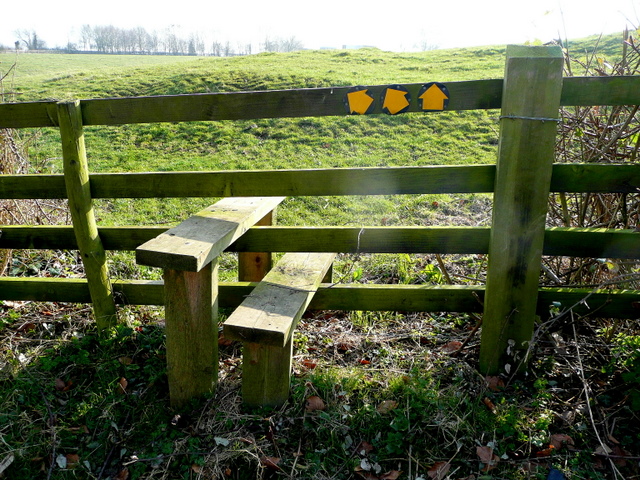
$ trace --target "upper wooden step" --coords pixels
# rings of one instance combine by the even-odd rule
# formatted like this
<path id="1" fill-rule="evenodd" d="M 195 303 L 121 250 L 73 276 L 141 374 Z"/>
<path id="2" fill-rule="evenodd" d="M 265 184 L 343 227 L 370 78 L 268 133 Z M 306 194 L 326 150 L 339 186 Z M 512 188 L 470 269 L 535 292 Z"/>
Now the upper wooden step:
<path id="1" fill-rule="evenodd" d="M 141 245 L 136 250 L 136 261 L 140 264 L 178 270 L 198 272 L 210 262 L 250 228 L 277 206 L 286 197 L 236 197 L 223 199 L 201 211 L 174 227 Z"/>

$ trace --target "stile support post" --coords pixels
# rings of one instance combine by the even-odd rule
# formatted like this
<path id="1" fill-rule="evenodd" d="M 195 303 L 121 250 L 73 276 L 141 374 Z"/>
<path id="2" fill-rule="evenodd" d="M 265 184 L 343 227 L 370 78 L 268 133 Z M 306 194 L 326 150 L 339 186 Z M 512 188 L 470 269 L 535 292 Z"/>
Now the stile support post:
<path id="1" fill-rule="evenodd" d="M 273 256 L 271 252 L 238 252 L 238 280 L 242 282 L 260 282 L 272 268 L 272 258 Z M 271 211 L 255 224 L 257 226 L 270 226 L 275 223 L 276 213 L 275 209 Z"/>
<path id="2" fill-rule="evenodd" d="M 108 276 L 106 253 L 98 232 L 90 189 L 88 165 L 85 146 L 80 101 L 70 101 L 57 103 L 57 108 L 63 155 L 64 175 L 68 200 L 76 239 L 85 270 L 97 327 L 100 331 L 113 326 L 118 322 L 111 283 Z"/>
<path id="3" fill-rule="evenodd" d="M 562 86 L 563 53 L 560 47 L 538 47 L 508 46 L 503 90 L 499 148 L 495 184 L 487 279 L 479 363 L 481 374 L 514 373 L 527 367 L 527 356 L 534 330 L 544 234 Z"/>

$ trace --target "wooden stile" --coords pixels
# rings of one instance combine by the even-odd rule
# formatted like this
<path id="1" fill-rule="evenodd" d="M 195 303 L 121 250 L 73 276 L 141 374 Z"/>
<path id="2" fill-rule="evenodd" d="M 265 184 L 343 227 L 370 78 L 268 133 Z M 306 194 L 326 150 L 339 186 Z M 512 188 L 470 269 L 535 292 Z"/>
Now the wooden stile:
<path id="1" fill-rule="evenodd" d="M 164 268 L 165 314 L 166 320 L 168 376 L 171 405 L 177 407 L 182 406 L 194 397 L 212 392 L 217 382 L 218 340 L 218 256 L 232 243 L 250 227 L 264 217 L 282 201 L 281 197 L 264 198 L 240 198 L 224 199 L 191 217 L 175 227 L 148 241 L 136 249 L 137 263 Z"/>
<path id="2" fill-rule="evenodd" d="M 264 406 L 274 407 L 283 404 L 288 399 L 291 369 L 292 339 L 295 327 L 306 309 L 335 258 L 335 253 L 287 253 L 225 322 L 223 326 L 226 339 L 243 341 L 243 379 L 242 388 L 244 404 L 251 407 Z"/>

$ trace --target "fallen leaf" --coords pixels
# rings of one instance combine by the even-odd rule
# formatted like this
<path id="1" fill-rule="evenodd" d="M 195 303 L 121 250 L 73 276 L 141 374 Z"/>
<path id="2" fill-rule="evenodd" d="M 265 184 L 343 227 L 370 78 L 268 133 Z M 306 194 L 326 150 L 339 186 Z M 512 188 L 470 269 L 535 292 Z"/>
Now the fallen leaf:
<path id="1" fill-rule="evenodd" d="M 317 364 L 317 363 L 312 361 L 312 360 L 305 359 L 302 361 L 302 365 L 306 368 L 308 369 L 312 369 L 316 368 Z"/>
<path id="2" fill-rule="evenodd" d="M 55 380 L 55 389 L 58 391 L 63 391 L 66 386 L 66 384 L 63 379 L 57 378 Z"/>
<path id="3" fill-rule="evenodd" d="M 486 376 L 485 379 L 487 387 L 492 391 L 496 392 L 505 388 L 505 384 L 503 379 L 499 376 Z"/>
<path id="4" fill-rule="evenodd" d="M 401 474 L 403 472 L 401 471 L 392 470 L 383 474 L 378 478 L 381 480 L 397 480 Z"/>
<path id="5" fill-rule="evenodd" d="M 80 461 L 80 459 L 79 455 L 75 454 L 67 454 L 66 456 L 67 462 L 67 466 L 68 468 L 72 468 L 77 465 Z"/>
<path id="6" fill-rule="evenodd" d="M 354 471 L 359 476 L 363 479 L 366 480 L 379 480 L 379 477 L 371 471 L 362 469 L 360 466 L 357 466 Z"/>
<path id="7" fill-rule="evenodd" d="M 371 364 L 371 361 L 364 359 L 362 359 L 358 362 L 362 365 L 367 365 Z"/>
<path id="8" fill-rule="evenodd" d="M 494 403 L 487 397 L 483 397 L 483 402 L 488 409 L 493 413 L 495 413 L 496 407 Z"/>
<path id="9" fill-rule="evenodd" d="M 536 457 L 546 457 L 551 456 L 556 448 L 554 445 L 549 445 L 548 448 L 543 449 L 536 452 Z"/>
<path id="10" fill-rule="evenodd" d="M 121 356 L 123 357 L 119 357 L 118 360 L 122 365 L 130 365 L 133 363 L 133 359 L 131 357 L 125 356 Z"/>
<path id="11" fill-rule="evenodd" d="M 574 442 L 572 438 L 568 435 L 564 434 L 554 434 L 550 436 L 550 445 L 559 450 L 566 445 L 573 446 Z"/>
<path id="12" fill-rule="evenodd" d="M 458 341 L 451 341 L 441 347 L 441 350 L 446 353 L 452 353 L 458 351 L 462 346 L 462 342 Z"/>
<path id="13" fill-rule="evenodd" d="M 627 464 L 627 460 L 623 457 L 627 457 L 631 456 L 630 453 L 623 449 L 618 445 L 614 445 L 612 451 L 612 455 L 617 458 L 613 458 L 613 462 L 620 467 L 625 467 Z"/>
<path id="14" fill-rule="evenodd" d="M 448 462 L 441 461 L 436 463 L 428 470 L 427 474 L 431 479 L 436 480 L 443 480 L 447 475 L 452 465 Z"/>
<path id="15" fill-rule="evenodd" d="M 259 459 L 261 460 L 260 461 L 261 465 L 272 470 L 277 471 L 281 471 L 281 469 L 278 465 L 281 459 L 277 457 L 264 456 Z"/>
<path id="16" fill-rule="evenodd" d="M 374 448 L 373 445 L 368 442 L 364 441 L 361 441 L 357 446 L 354 451 L 361 456 L 365 456 L 375 449 Z"/>
<path id="17" fill-rule="evenodd" d="M 202 466 L 196 464 L 192 464 L 191 469 L 194 473 L 199 474 L 201 474 L 203 469 Z"/>
<path id="18" fill-rule="evenodd" d="M 308 412 L 312 412 L 318 410 L 324 410 L 326 407 L 324 401 L 319 397 L 314 395 L 307 398 L 305 405 L 305 410 Z"/>
<path id="19" fill-rule="evenodd" d="M 386 400 L 379 404 L 377 408 L 376 409 L 377 412 L 381 414 L 386 414 L 398 407 L 398 402 L 393 400 Z"/>
<path id="20" fill-rule="evenodd" d="M 118 382 L 118 384 L 116 388 L 116 393 L 121 394 L 127 394 L 126 390 L 128 385 L 128 381 L 123 377 L 121 377 Z"/>
<path id="21" fill-rule="evenodd" d="M 483 471 L 487 472 L 496 466 L 499 461 L 499 457 L 493 453 L 493 449 L 488 446 L 479 446 L 476 448 L 476 452 L 481 462 L 485 464 Z"/>
<path id="22" fill-rule="evenodd" d="M 129 476 L 129 472 L 127 468 L 123 468 L 123 469 L 119 471 L 119 472 L 114 479 L 115 480 L 128 480 Z"/>

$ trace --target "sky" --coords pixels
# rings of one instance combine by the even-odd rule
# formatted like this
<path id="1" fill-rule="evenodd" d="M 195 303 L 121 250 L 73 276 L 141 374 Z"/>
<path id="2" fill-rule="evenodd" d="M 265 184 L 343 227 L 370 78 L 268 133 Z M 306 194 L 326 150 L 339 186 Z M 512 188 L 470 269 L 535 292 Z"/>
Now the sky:
<path id="1" fill-rule="evenodd" d="M 423 0 L 369 1 L 321 0 L 313 2 L 298 0 L 183 0 L 162 2 L 145 0 L 110 0 L 106 2 L 67 0 L 29 0 L 28 2 L 6 1 L 0 9 L 0 43 L 11 47 L 16 39 L 16 30 L 33 30 L 49 47 L 64 46 L 79 39 L 81 25 L 111 25 L 121 28 L 143 27 L 148 31 L 164 31 L 169 27 L 186 38 L 190 32 L 199 32 L 206 40 L 259 45 L 267 38 L 296 38 L 307 48 L 337 48 L 366 45 L 393 51 L 415 51 L 426 45 L 443 48 L 490 45 L 520 44 L 539 40 L 545 42 L 557 38 L 575 39 L 595 34 L 621 32 L 625 27 L 636 28 L 640 26 L 640 0 Z"/>

